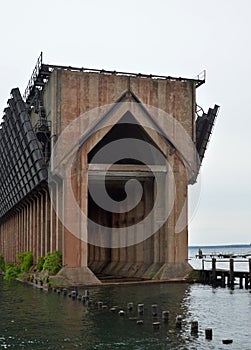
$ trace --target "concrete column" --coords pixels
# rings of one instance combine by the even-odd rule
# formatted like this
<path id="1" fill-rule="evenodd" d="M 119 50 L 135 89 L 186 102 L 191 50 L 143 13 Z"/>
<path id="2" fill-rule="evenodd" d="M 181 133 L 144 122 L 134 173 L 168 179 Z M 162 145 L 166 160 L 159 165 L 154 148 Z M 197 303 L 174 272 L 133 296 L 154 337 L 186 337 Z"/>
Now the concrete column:
<path id="1" fill-rule="evenodd" d="M 50 221 L 50 211 L 51 209 L 50 196 L 48 192 L 46 192 L 45 201 L 45 254 L 49 252 L 50 250 L 50 232 L 51 228 Z"/>
<path id="2" fill-rule="evenodd" d="M 59 217 L 57 217 L 57 232 L 58 230 L 57 239 L 57 250 L 63 252 L 63 230 L 62 223 Z M 62 182 L 58 182 L 57 185 L 57 193 L 58 201 L 57 199 L 58 206 L 57 211 L 58 209 L 58 213 L 60 213 L 60 217 L 62 218 L 63 208 L 63 200 L 62 189 L 63 191 L 62 185 L 63 187 Z"/>
<path id="3" fill-rule="evenodd" d="M 45 211 L 45 192 L 43 191 L 41 192 L 40 203 L 40 239 L 40 243 L 39 256 L 44 256 L 45 254 L 45 219 L 44 215 Z"/>
<path id="4" fill-rule="evenodd" d="M 33 214 L 32 201 L 29 201 L 29 204 L 28 209 L 29 207 L 28 214 L 29 232 L 29 249 L 27 250 L 32 251 L 33 251 L 33 227 L 32 229 L 33 221 Z"/>
<path id="5" fill-rule="evenodd" d="M 56 250 L 56 243 L 57 227 L 57 223 L 55 211 L 53 206 L 51 203 L 50 208 L 50 251 L 52 252 Z M 53 196 L 54 200 L 54 206 L 57 208 L 58 203 L 57 205 L 56 188 L 56 183 L 52 183 L 54 184 L 51 184 L 51 196 Z"/>

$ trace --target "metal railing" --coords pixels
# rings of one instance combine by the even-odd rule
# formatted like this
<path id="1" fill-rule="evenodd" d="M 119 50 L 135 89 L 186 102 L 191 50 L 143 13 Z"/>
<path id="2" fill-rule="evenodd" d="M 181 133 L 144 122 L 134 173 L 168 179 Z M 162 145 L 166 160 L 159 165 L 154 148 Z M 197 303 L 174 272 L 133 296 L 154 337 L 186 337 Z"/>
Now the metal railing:
<path id="1" fill-rule="evenodd" d="M 42 51 L 37 61 L 34 69 L 30 79 L 24 93 L 23 98 L 26 102 L 32 90 L 39 75 L 40 71 L 42 67 L 43 55 Z"/>

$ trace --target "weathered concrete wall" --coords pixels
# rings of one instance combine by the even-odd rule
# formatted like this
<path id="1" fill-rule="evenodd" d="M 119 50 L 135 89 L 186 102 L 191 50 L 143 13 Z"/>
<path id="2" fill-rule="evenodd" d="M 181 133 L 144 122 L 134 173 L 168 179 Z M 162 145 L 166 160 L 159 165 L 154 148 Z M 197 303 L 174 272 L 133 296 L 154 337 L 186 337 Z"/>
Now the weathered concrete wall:
<path id="1" fill-rule="evenodd" d="M 56 101 L 55 106 L 59 106 L 54 111 L 55 119 L 53 123 L 58 136 L 72 121 L 81 115 L 97 107 L 113 103 L 115 103 L 129 88 L 141 102 L 163 110 L 174 118 L 179 121 L 190 137 L 194 140 L 194 128 L 195 88 L 193 82 L 187 81 L 156 80 L 149 78 L 142 78 L 91 73 L 64 71 L 54 71 L 52 80 L 56 85 Z M 157 140 L 157 144 L 162 146 L 162 150 L 173 168 L 175 177 L 177 194 L 172 212 L 167 221 L 157 233 L 145 241 L 132 247 L 113 249 L 108 253 L 109 249 L 86 245 L 65 229 L 64 236 L 65 249 L 64 254 L 64 263 L 70 266 L 84 266 L 88 264 L 95 272 L 100 272 L 107 263 L 107 258 L 109 254 L 110 264 L 103 272 L 130 275 L 145 275 L 149 268 L 155 264 L 155 271 L 164 264 L 180 264 L 185 263 L 187 256 L 187 226 L 179 233 L 175 233 L 175 226 L 178 218 L 187 196 L 187 187 L 188 183 L 186 169 L 176 152 L 171 152 L 170 148 L 161 138 L 157 132 L 153 137 Z M 73 189 L 80 206 L 86 214 L 88 210 L 87 195 L 88 175 L 88 166 L 87 155 L 110 129 L 108 128 L 94 134 L 81 149 L 81 155 L 74 164 L 76 173 L 73 175 L 72 182 Z M 87 232 L 88 228 L 83 225 L 82 229 Z"/>
<path id="2" fill-rule="evenodd" d="M 168 219 L 156 233 L 141 243 L 126 248 L 102 248 L 97 245 L 89 245 L 83 237 L 89 234 L 87 221 L 81 220 L 77 214 L 68 204 L 69 191 L 63 185 L 56 183 L 52 187 L 56 200 L 56 207 L 62 206 L 63 216 L 79 224 L 79 236 L 74 234 L 64 227 L 56 215 L 47 191 L 41 191 L 24 203 L 13 215 L 0 225 L 0 254 L 4 254 L 6 261 L 15 261 L 18 252 L 32 250 L 36 261 L 39 256 L 44 256 L 48 251 L 63 250 L 63 263 L 69 267 L 89 267 L 97 273 L 119 274 L 128 276 L 166 278 L 185 275 L 187 266 L 186 261 L 187 257 L 188 233 L 187 225 L 179 234 L 174 231 L 179 216 L 184 205 L 187 213 L 186 201 L 188 181 L 186 169 L 179 154 L 164 140 L 160 134 L 152 130 L 146 130 L 149 136 L 165 156 L 173 170 L 176 184 L 176 195 L 174 205 Z M 98 73 L 82 72 L 54 69 L 44 90 L 44 102 L 47 118 L 52 124 L 52 149 L 62 132 L 70 123 L 81 115 L 98 107 L 115 103 L 125 94 L 129 92 L 141 102 L 160 109 L 167 113 L 180 123 L 189 136 L 194 141 L 195 134 L 194 126 L 195 110 L 195 85 L 193 81 L 181 80 L 157 79 L 127 76 L 121 76 Z M 88 154 L 106 135 L 113 126 L 106 127 L 92 135 L 79 149 L 72 168 L 71 180 L 72 188 L 78 204 L 82 211 L 88 215 L 88 184 L 90 172 L 88 161 Z M 146 197 L 144 205 L 148 206 L 150 201 L 154 201 L 154 191 L 145 183 Z M 119 115 L 113 115 L 111 120 L 114 126 L 119 120 Z M 64 191 L 63 204 L 58 194 L 59 188 Z M 167 174 L 166 182 L 165 195 L 169 197 L 168 180 Z M 140 116 L 138 122 L 146 122 L 144 116 Z M 175 122 L 172 124 L 172 134 L 176 132 Z M 94 114 L 94 120 L 99 121 L 99 115 Z M 135 235 L 143 233 L 145 228 L 141 226 L 142 232 L 135 232 Z M 83 127 L 88 128 L 88 121 Z M 34 123 L 37 115 L 33 115 Z"/>

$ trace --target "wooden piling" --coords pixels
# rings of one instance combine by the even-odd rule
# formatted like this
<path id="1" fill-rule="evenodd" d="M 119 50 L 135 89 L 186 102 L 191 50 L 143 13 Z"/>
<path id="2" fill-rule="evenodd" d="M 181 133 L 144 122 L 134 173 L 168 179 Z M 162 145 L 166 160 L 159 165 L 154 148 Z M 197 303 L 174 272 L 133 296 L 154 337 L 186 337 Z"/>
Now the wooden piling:
<path id="1" fill-rule="evenodd" d="M 230 260 L 230 264 L 229 279 L 230 287 L 233 288 L 234 286 L 234 259 L 231 258 Z"/>
<path id="2" fill-rule="evenodd" d="M 97 306 L 98 304 L 98 309 L 102 309 L 103 303 L 102 301 L 98 301 Z"/>
<path id="3" fill-rule="evenodd" d="M 251 288 L 251 258 L 249 258 L 249 288 Z"/>
<path id="4" fill-rule="evenodd" d="M 162 311 L 162 316 L 163 322 L 167 323 L 169 319 L 169 311 Z"/>
<path id="5" fill-rule="evenodd" d="M 160 328 L 160 322 L 155 322 L 151 325 L 153 325 L 153 329 L 155 330 L 159 330 Z"/>
<path id="6" fill-rule="evenodd" d="M 198 321 L 192 321 L 191 324 L 191 334 L 195 335 L 198 334 Z"/>
<path id="7" fill-rule="evenodd" d="M 158 305 L 154 304 L 152 306 L 152 316 L 155 317 L 156 317 L 158 312 L 157 311 L 157 306 Z"/>
<path id="8" fill-rule="evenodd" d="M 181 315 L 177 315 L 176 320 L 176 327 L 177 329 L 181 329 L 182 327 L 182 316 Z"/>
<path id="9" fill-rule="evenodd" d="M 120 310 L 118 313 L 120 317 L 125 317 L 125 311 L 124 310 Z"/>
<path id="10" fill-rule="evenodd" d="M 127 307 L 128 311 L 132 311 L 133 309 L 133 302 L 129 302 L 127 305 Z"/>
<path id="11" fill-rule="evenodd" d="M 247 272 L 244 276 L 245 282 L 245 289 L 248 289 L 249 287 L 249 275 Z"/>
<path id="12" fill-rule="evenodd" d="M 206 272 L 204 266 L 204 258 L 202 261 L 202 276 L 203 284 L 206 284 L 207 283 Z"/>
<path id="13" fill-rule="evenodd" d="M 138 312 L 141 316 L 144 312 L 144 304 L 138 304 Z"/>
<path id="14" fill-rule="evenodd" d="M 75 300 L 77 295 L 75 290 L 71 292 L 71 298 Z"/>
<path id="15" fill-rule="evenodd" d="M 240 276 L 239 279 L 239 288 L 242 289 L 243 289 L 243 276 Z"/>
<path id="16" fill-rule="evenodd" d="M 222 272 L 221 277 L 221 287 L 223 287 L 223 289 L 226 285 L 225 278 L 225 274 L 226 273 Z"/>
<path id="17" fill-rule="evenodd" d="M 217 276 L 216 269 L 216 258 L 212 258 L 212 284 L 215 285 L 216 285 Z"/>
<path id="18" fill-rule="evenodd" d="M 212 328 L 206 328 L 205 331 L 205 339 L 210 340 L 212 340 L 213 336 L 213 333 Z"/>

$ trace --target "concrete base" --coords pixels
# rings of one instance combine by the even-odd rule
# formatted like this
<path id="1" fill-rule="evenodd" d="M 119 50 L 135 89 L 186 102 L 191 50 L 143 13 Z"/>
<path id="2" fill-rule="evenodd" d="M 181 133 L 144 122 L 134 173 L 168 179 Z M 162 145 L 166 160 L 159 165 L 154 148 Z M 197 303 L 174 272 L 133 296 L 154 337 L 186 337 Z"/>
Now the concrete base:
<path id="1" fill-rule="evenodd" d="M 163 280 L 182 279 L 186 276 L 192 271 L 192 267 L 186 262 L 182 263 L 155 263 L 151 264 L 141 263 L 136 263 L 132 264 L 128 263 L 117 263 L 113 262 L 115 263 L 110 263 L 104 267 L 102 264 L 92 264 L 90 267 L 93 273 L 114 276 L 118 276 L 134 278 L 140 278 L 148 280 Z"/>
<path id="2" fill-rule="evenodd" d="M 194 269 L 186 262 L 182 263 L 168 263 L 164 264 L 155 276 L 155 279 L 164 280 L 171 280 L 183 279 Z"/>
<path id="3" fill-rule="evenodd" d="M 95 275 L 88 267 L 65 267 L 61 269 L 57 275 L 57 278 L 61 278 L 65 280 L 67 280 L 70 285 L 77 286 L 94 285 L 101 284 L 101 282 Z"/>

